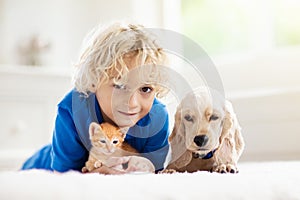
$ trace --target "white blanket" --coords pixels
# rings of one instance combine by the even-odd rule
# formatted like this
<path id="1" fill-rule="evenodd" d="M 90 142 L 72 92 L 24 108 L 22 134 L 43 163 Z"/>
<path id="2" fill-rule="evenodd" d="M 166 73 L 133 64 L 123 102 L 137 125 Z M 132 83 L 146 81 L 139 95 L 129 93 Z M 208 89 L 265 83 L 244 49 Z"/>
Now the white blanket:
<path id="1" fill-rule="evenodd" d="M 0 200 L 26 199 L 51 200 L 65 199 L 78 200 L 86 199 L 90 200 L 95 199 L 136 199 L 140 200 L 153 199 L 216 199 L 220 200 L 231 199 L 236 199 L 263 200 L 272 199 L 279 200 L 300 199 L 300 161 L 288 161 L 284 162 L 244 163 L 239 164 L 240 173 L 236 174 L 222 174 L 205 172 L 166 174 L 138 174 L 116 175 L 82 174 L 75 172 L 69 172 L 62 174 L 56 174 L 41 170 L 19 171 L 10 171 L 0 172 Z"/>

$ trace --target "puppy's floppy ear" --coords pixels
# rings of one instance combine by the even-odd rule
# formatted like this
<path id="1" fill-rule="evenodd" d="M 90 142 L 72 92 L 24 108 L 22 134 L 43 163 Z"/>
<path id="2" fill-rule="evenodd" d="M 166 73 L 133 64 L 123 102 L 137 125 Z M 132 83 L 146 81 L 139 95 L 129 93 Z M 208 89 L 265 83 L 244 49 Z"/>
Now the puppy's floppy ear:
<path id="1" fill-rule="evenodd" d="M 182 114 L 181 110 L 181 106 L 180 104 L 177 108 L 175 115 L 175 118 L 174 125 L 172 133 L 169 138 L 170 143 L 178 134 L 183 134 L 184 132 L 184 128 L 181 121 L 182 119 L 181 114 Z"/>
<path id="2" fill-rule="evenodd" d="M 175 166 L 178 169 L 185 166 L 191 161 L 192 157 L 192 153 L 188 151 L 187 151 L 185 143 L 185 129 L 184 125 L 182 121 L 182 109 L 181 105 L 179 105 L 176 110 L 174 126 L 172 133 L 169 138 L 170 146 L 171 144 L 172 158 L 170 164 Z"/>
<path id="3" fill-rule="evenodd" d="M 225 117 L 223 122 L 223 126 L 220 138 L 219 141 L 221 145 L 225 137 L 226 138 L 233 138 L 233 139 L 235 142 L 235 146 L 237 153 L 237 155 L 240 155 L 244 147 L 244 142 L 241 133 L 241 128 L 237 119 L 236 115 L 234 111 L 231 103 L 227 100 L 225 102 Z"/>
<path id="4" fill-rule="evenodd" d="M 91 140 L 91 137 L 95 135 L 96 132 L 102 131 L 102 130 L 101 126 L 97 123 L 96 122 L 92 122 L 89 127 L 89 132 L 90 138 Z"/>

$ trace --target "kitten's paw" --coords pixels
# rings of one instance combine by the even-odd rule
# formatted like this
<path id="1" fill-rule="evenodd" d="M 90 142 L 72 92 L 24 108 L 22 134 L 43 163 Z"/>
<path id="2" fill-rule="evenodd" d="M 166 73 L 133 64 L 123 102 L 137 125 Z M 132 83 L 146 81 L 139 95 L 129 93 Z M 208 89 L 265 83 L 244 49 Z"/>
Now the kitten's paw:
<path id="1" fill-rule="evenodd" d="M 87 168 L 88 167 L 83 167 L 81 171 L 82 173 L 86 173 L 89 172 Z"/>
<path id="2" fill-rule="evenodd" d="M 100 168 L 102 166 L 102 162 L 98 160 L 98 161 L 95 162 L 94 165 L 95 168 Z"/>

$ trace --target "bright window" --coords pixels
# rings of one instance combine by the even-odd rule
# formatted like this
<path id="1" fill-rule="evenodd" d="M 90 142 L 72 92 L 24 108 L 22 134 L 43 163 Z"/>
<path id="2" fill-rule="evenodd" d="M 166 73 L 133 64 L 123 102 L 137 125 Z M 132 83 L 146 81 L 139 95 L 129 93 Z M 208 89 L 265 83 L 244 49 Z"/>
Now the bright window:
<path id="1" fill-rule="evenodd" d="M 300 44 L 300 0 L 210 0 L 181 0 L 181 13 L 182 15 L 181 28 L 182 33 L 194 40 L 200 45 L 211 55 L 215 55 L 232 53 L 251 52 L 263 52 L 274 48 L 298 45 Z"/>

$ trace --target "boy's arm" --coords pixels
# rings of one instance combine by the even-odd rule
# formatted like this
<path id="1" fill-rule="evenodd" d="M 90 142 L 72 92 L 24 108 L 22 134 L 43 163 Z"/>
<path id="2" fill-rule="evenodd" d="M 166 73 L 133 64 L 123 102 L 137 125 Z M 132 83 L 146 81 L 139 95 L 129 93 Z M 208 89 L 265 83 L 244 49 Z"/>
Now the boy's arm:
<path id="1" fill-rule="evenodd" d="M 81 142 L 76 130 L 72 117 L 71 111 L 69 109 L 58 106 L 58 111 L 57 116 L 55 121 L 55 125 L 53 133 L 52 146 L 52 164 L 51 166 L 53 170 L 60 172 L 64 172 L 70 170 L 79 170 L 83 167 L 88 156 L 88 152 L 85 148 Z"/>

